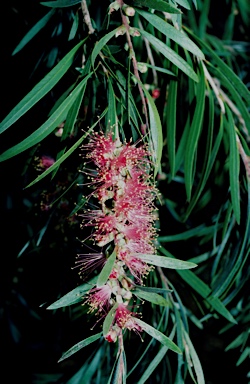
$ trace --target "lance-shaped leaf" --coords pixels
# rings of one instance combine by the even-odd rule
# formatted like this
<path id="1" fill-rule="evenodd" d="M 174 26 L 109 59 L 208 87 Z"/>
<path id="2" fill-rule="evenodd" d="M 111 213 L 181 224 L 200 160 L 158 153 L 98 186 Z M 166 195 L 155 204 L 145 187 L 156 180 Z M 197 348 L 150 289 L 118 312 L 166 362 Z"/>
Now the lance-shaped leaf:
<path id="1" fill-rule="evenodd" d="M 188 76 L 192 79 L 198 83 L 199 79 L 197 75 L 194 71 L 192 67 L 180 56 L 173 50 L 157 38 L 144 30 L 140 29 L 137 30 L 141 33 L 142 37 L 143 36 L 163 55 L 171 62 L 174 64 L 182 71 Z"/>
<path id="2" fill-rule="evenodd" d="M 91 127 L 72 147 L 66 152 L 50 167 L 40 175 L 28 185 L 24 188 L 27 188 L 33 185 L 38 182 L 43 178 L 53 171 L 64 161 L 75 151 L 86 137 L 99 122 L 105 114 L 107 112 L 107 108 L 100 117 Z M 76 211 L 80 209 L 79 204 L 76 208 Z M 73 211 L 70 215 L 70 216 L 73 215 Z M 1 160 L 1 156 L 0 158 Z"/>
<path id="3" fill-rule="evenodd" d="M 111 309 L 105 318 L 103 325 L 103 333 L 104 337 L 109 331 L 111 326 L 114 319 L 115 314 L 116 310 L 117 309 L 119 304 L 117 302 Z"/>
<path id="4" fill-rule="evenodd" d="M 116 33 L 121 27 L 121 25 L 114 30 L 110 32 L 98 41 L 95 46 L 92 52 L 91 61 L 93 68 L 96 58 L 101 51 L 102 49 L 108 42 Z"/>
<path id="5" fill-rule="evenodd" d="M 240 186 L 239 179 L 239 171 L 240 167 L 239 154 L 236 141 L 236 134 L 233 117 L 231 112 L 227 106 L 226 107 L 228 118 L 228 122 L 227 126 L 229 135 L 230 150 L 229 157 L 229 166 L 230 188 L 232 204 L 236 220 L 239 225 L 240 222 L 240 195 L 239 184 Z"/>
<path id="6" fill-rule="evenodd" d="M 85 41 L 85 39 L 79 43 L 58 63 L 38 84 L 23 98 L 5 118 L 0 125 L 0 133 L 4 132 L 8 128 L 13 124 L 44 96 L 53 88 L 70 67 L 72 63 L 75 54 L 79 48 Z"/>
<path id="7" fill-rule="evenodd" d="M 169 304 L 169 302 L 162 296 L 156 293 L 152 292 L 148 292 L 138 289 L 134 290 L 133 289 L 133 294 L 139 298 L 161 306 L 168 306 Z"/>
<path id="8" fill-rule="evenodd" d="M 197 265 L 191 262 L 183 261 L 178 259 L 162 256 L 146 254 L 136 254 L 135 257 L 140 259 L 149 264 L 165 268 L 174 269 L 190 269 L 196 267 Z"/>
<path id="9" fill-rule="evenodd" d="M 186 351 L 190 356 L 191 357 L 194 368 L 197 378 L 197 384 L 205 384 L 205 381 L 203 372 L 201 364 L 197 354 L 191 341 L 187 332 L 184 331 L 184 336 L 187 346 Z"/>
<path id="10" fill-rule="evenodd" d="M 40 4 L 46 6 L 50 7 L 55 8 L 69 7 L 82 2 L 80 1 L 82 0 L 55 0 L 57 1 L 52 1 L 40 2 Z"/>
<path id="11" fill-rule="evenodd" d="M 188 202 L 191 197 L 192 184 L 194 173 L 195 156 L 202 126 L 204 114 L 205 104 L 205 81 L 204 74 L 202 66 L 200 66 L 202 79 L 197 86 L 197 90 L 196 101 L 197 99 L 195 110 L 189 134 L 187 139 L 184 164 L 185 179 L 185 183 Z"/>
<path id="12" fill-rule="evenodd" d="M 162 152 L 163 146 L 163 140 L 162 129 L 161 120 L 153 99 L 142 83 L 140 83 L 147 98 L 148 104 L 149 115 L 150 125 L 150 130 L 152 142 L 153 159 L 155 168 L 154 173 L 154 177 L 155 177 L 160 167 L 161 163 Z"/>
<path id="13" fill-rule="evenodd" d="M 173 351 L 179 354 L 183 354 L 182 353 L 180 349 L 171 339 L 164 335 L 164 334 L 153 327 L 149 325 L 143 321 L 137 318 L 134 318 L 134 319 L 143 330 L 151 336 L 157 340 L 165 346 L 166 346 Z"/>
<path id="14" fill-rule="evenodd" d="M 97 281 L 97 287 L 102 287 L 107 281 L 112 271 L 116 258 L 116 253 L 114 250 L 113 252 L 109 257 L 102 270 L 100 273 L 100 274 Z"/>
<path id="15" fill-rule="evenodd" d="M 180 31 L 158 16 L 154 14 L 141 10 L 138 9 L 137 12 L 141 15 L 151 24 L 162 33 L 169 38 L 174 41 L 185 49 L 191 52 L 198 57 L 202 59 L 204 59 L 205 58 L 203 53 L 193 41 L 182 31 Z"/>
<path id="16" fill-rule="evenodd" d="M 91 72 L 89 75 L 84 78 L 65 100 L 43 125 L 21 142 L 12 147 L 0 155 L 0 161 L 6 160 L 30 148 L 41 141 L 46 137 L 65 119 L 67 115 L 69 110 L 73 104 L 79 94 L 82 90 L 85 84 L 88 79 L 92 74 Z"/>
<path id="17" fill-rule="evenodd" d="M 62 356 L 58 361 L 59 362 L 60 362 L 69 357 L 80 350 L 81 349 L 86 346 L 97 340 L 102 336 L 102 332 L 99 333 L 94 335 L 93 335 L 87 338 L 76 344 L 67 351 Z"/>
<path id="18" fill-rule="evenodd" d="M 165 1 L 161 0 L 131 0 L 131 5 L 135 5 L 142 6 L 154 9 L 160 11 L 166 12 L 174 14 L 178 14 L 182 13 L 179 9 L 170 4 Z"/>
<path id="19" fill-rule="evenodd" d="M 52 310 L 71 305 L 76 303 L 82 301 L 82 295 L 84 294 L 91 289 L 96 282 L 97 280 L 97 276 L 96 276 L 87 283 L 85 283 L 69 292 L 65 295 L 49 306 L 47 309 Z"/>
<path id="20" fill-rule="evenodd" d="M 14 55 L 18 52 L 35 36 L 48 22 L 54 13 L 55 12 L 54 10 L 50 10 L 46 15 L 35 24 L 23 38 L 14 50 L 12 54 L 13 55 Z"/>

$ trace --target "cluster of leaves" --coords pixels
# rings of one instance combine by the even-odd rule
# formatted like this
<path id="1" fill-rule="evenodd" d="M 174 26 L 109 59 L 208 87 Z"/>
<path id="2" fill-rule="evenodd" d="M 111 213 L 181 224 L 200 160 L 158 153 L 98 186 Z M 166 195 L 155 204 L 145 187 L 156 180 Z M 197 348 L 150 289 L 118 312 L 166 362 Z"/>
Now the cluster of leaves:
<path id="1" fill-rule="evenodd" d="M 199 265 L 196 270 L 176 270 L 175 274 L 162 272 L 160 265 L 148 280 L 148 286 L 138 288 L 137 297 L 151 303 L 153 310 L 150 315 L 144 315 L 149 324 L 143 328 L 152 338 L 145 349 L 141 344 L 134 361 L 129 360 L 130 369 L 127 375 L 142 384 L 152 375 L 154 382 L 175 376 L 174 383 L 185 383 L 188 375 L 199 384 L 205 383 L 201 364 L 189 335 L 189 320 L 202 330 L 207 321 L 220 315 L 230 323 L 223 330 L 233 327 L 236 322 L 243 323 L 243 331 L 226 349 L 243 346 L 238 365 L 250 354 L 246 343 L 249 327 L 247 296 L 239 297 L 249 277 L 250 201 L 250 118 L 249 114 L 250 94 L 245 84 L 247 70 L 237 64 L 246 61 L 247 44 L 234 41 L 234 25 L 238 12 L 244 31 L 250 22 L 246 0 L 227 1 L 231 8 L 221 40 L 210 34 L 211 1 L 164 0 L 132 0 L 127 3 L 136 13 L 127 17 L 123 1 L 111 3 L 105 1 L 97 8 L 93 1 L 59 0 L 40 3 L 51 9 L 24 37 L 12 54 L 16 54 L 58 15 L 64 16 L 69 30 L 68 40 L 72 45 L 70 50 L 62 59 L 57 49 L 47 56 L 48 66 L 55 66 L 18 104 L 0 124 L 0 134 L 8 129 L 53 90 L 69 71 L 74 79 L 57 99 L 44 123 L 19 142 L 6 149 L 0 156 L 0 161 L 5 161 L 24 152 L 33 157 L 57 131 L 59 126 L 63 127 L 60 146 L 54 164 L 26 184 L 33 187 L 48 175 L 54 180 L 69 157 L 73 163 L 76 172 L 71 178 L 67 193 L 71 192 L 79 179 L 80 159 L 73 157 L 90 132 L 100 125 L 103 131 L 113 129 L 123 139 L 143 140 L 149 143 L 160 192 L 158 252 L 162 257 L 186 259 Z M 104 383 L 125 383 L 126 376 L 119 376 L 121 366 L 126 366 L 125 352 L 120 350 L 113 362 L 109 356 L 115 356 L 111 346 L 99 341 L 98 347 L 67 384 L 80 383 L 82 378 L 87 382 Z M 50 310 L 72 305 L 78 306 L 89 287 L 89 282 L 77 287 L 50 306 Z M 82 340 L 67 351 L 60 360 L 67 358 L 80 349 L 101 339 L 101 332 Z M 183 303 L 178 292 L 184 285 L 190 287 L 191 296 L 199 303 L 194 312 L 191 305 Z M 68 215 L 72 218 L 86 203 L 87 190 L 83 186 L 79 189 L 78 204 Z M 176 336 L 179 352 L 177 361 L 166 355 L 170 342 Z M 227 307 L 236 300 L 240 303 L 230 311 Z M 163 372 L 160 380 L 156 373 L 158 365 Z M 41 230 L 40 242 L 50 222 Z M 170 374 L 170 361 L 177 371 Z M 64 25 L 60 21 L 56 28 L 57 33 Z M 63 199 L 65 193 L 56 197 L 56 202 Z M 28 242 L 20 253 L 24 253 L 30 242 Z M 156 340 L 163 344 L 160 350 Z M 113 366 L 111 373 L 105 367 Z M 82 183 L 86 181 L 84 176 L 80 176 Z M 159 303 L 159 292 L 163 298 Z M 188 250 L 183 254 L 183 247 Z"/>

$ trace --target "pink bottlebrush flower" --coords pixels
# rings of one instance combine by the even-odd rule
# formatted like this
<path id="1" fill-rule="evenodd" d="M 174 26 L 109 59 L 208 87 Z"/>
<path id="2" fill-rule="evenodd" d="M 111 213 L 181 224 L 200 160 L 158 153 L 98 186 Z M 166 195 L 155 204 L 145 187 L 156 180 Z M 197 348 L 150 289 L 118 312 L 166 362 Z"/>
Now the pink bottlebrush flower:
<path id="1" fill-rule="evenodd" d="M 49 168 L 51 166 L 55 163 L 55 161 L 52 157 L 43 155 L 40 160 L 39 165 L 40 168 L 45 169 Z"/>
<path id="2" fill-rule="evenodd" d="M 134 255 L 128 252 L 122 252 L 118 255 L 119 259 L 123 261 L 128 268 L 131 274 L 135 279 L 136 283 L 141 284 L 142 284 L 143 280 L 143 278 L 147 276 L 153 269 L 153 266 L 150 266 L 146 263 L 139 259 Z"/>
<path id="3" fill-rule="evenodd" d="M 115 314 L 115 324 L 119 326 L 121 329 L 125 329 L 132 330 L 138 333 L 142 331 L 142 329 L 136 321 L 136 319 L 137 318 L 133 317 L 134 313 L 129 311 L 126 305 L 122 304 L 119 304 Z"/>
<path id="4" fill-rule="evenodd" d="M 99 253 L 77 254 L 77 259 L 75 262 L 76 266 L 72 269 L 78 268 L 80 269 L 79 274 L 80 275 L 84 278 L 85 276 L 90 274 L 94 271 L 102 268 L 106 262 L 108 260 L 102 252 L 100 253 Z"/>
<path id="5" fill-rule="evenodd" d="M 89 312 L 93 312 L 97 310 L 97 313 L 104 312 L 102 311 L 107 311 L 110 305 L 110 302 L 112 291 L 111 285 L 107 284 L 99 288 L 94 288 L 89 291 L 88 298 L 85 302 L 89 304 L 90 310 L 89 308 Z"/>

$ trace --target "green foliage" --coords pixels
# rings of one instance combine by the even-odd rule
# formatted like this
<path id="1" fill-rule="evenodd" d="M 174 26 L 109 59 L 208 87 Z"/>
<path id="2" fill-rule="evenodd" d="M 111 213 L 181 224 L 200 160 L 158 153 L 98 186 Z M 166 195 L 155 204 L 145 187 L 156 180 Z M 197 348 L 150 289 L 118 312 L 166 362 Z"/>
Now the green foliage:
<path id="1" fill-rule="evenodd" d="M 52 187 L 53 202 L 48 204 L 48 210 L 54 209 L 36 232 L 29 229 L 30 237 L 17 256 L 24 256 L 32 248 L 41 255 L 44 251 L 46 234 L 51 230 L 50 221 L 65 197 L 71 195 L 75 205 L 68 211 L 67 219 L 75 219 L 79 228 L 82 208 L 87 206 L 86 212 L 94 206 L 93 194 L 88 190 L 89 176 L 95 183 L 95 175 L 79 157 L 81 145 L 95 132 L 112 132 L 113 138 L 147 144 L 150 152 L 150 166 L 152 170 L 152 184 L 156 184 L 160 191 L 158 197 L 156 255 L 138 253 L 138 259 L 156 267 L 141 287 L 131 279 L 124 279 L 131 285 L 136 302 L 130 304 L 143 310 L 141 315 L 134 313 L 132 319 L 140 329 L 129 326 L 146 341 L 146 348 L 139 337 L 124 331 L 124 347 L 119 336 L 117 345 L 109 344 L 103 339 L 110 332 L 118 305 L 112 302 L 110 310 L 106 312 L 102 331 L 80 341 L 63 354 L 59 361 L 69 358 L 82 348 L 100 339 L 97 348 L 77 372 L 66 383 L 71 384 L 81 383 L 83 377 L 90 383 L 125 383 L 128 377 L 141 384 L 149 380 L 155 383 L 165 382 L 182 384 L 191 378 L 194 383 L 203 384 L 207 381 L 202 366 L 205 362 L 199 357 L 189 324 L 193 323 L 199 330 L 200 339 L 210 321 L 223 323 L 222 335 L 238 324 L 239 334 L 227 345 L 226 352 L 237 348 L 240 354 L 235 363 L 242 366 L 250 353 L 248 343 L 249 329 L 249 292 L 244 292 L 249 276 L 250 225 L 250 170 L 249 165 L 250 117 L 249 113 L 250 93 L 247 87 L 247 49 L 244 41 L 234 41 L 236 30 L 238 39 L 244 40 L 249 21 L 249 10 L 246 0 L 229 1 L 224 30 L 215 36 L 213 7 L 217 6 L 212 0 L 194 1 L 131 0 L 127 6 L 134 7 L 135 15 L 126 14 L 127 8 L 122 1 L 97 5 L 92 1 L 56 0 L 39 3 L 52 9 L 31 28 L 13 51 L 13 55 L 19 53 L 36 36 L 44 31 L 56 16 L 67 15 L 69 51 L 64 57 L 59 57 L 55 66 L 9 113 L 0 124 L 0 132 L 4 135 L 15 131 L 15 125 L 26 115 L 31 116 L 33 108 L 48 103 L 50 112 L 46 116 L 41 106 L 42 126 L 34 123 L 31 130 L 24 130 L 16 140 L 11 140 L 0 155 L 0 162 L 18 159 L 21 153 L 25 159 L 25 192 L 36 195 L 36 207 L 41 199 L 40 183 L 48 191 Z M 79 305 L 95 283 L 98 289 L 106 285 L 116 260 L 116 250 L 103 247 L 106 258 L 103 270 L 91 268 L 83 283 L 62 296 L 46 308 L 52 310 L 67 307 L 72 313 L 72 322 L 79 318 L 87 319 L 86 309 Z M 34 168 L 34 160 L 52 146 L 56 159 L 49 167 Z M 67 187 L 60 189 L 60 178 L 62 174 L 67 178 Z M 87 229 L 83 245 L 92 249 Z M 85 328 L 95 325 L 91 317 Z M 66 237 L 63 225 L 60 230 L 64 241 Z M 54 144 L 55 138 L 61 128 L 60 139 Z M 129 347 L 133 354 L 123 352 Z M 177 372 L 171 371 L 171 366 L 177 367 Z M 169 355 L 168 349 L 177 353 Z"/>

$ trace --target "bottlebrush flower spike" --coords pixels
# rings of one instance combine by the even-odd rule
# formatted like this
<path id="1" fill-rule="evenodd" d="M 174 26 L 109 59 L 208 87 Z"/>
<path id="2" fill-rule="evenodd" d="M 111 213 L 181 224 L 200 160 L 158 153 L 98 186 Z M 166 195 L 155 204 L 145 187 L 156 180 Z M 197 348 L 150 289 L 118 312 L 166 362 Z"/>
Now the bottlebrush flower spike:
<path id="1" fill-rule="evenodd" d="M 97 314 L 107 315 L 108 309 L 116 305 L 113 322 L 105 336 L 106 340 L 115 342 L 122 333 L 123 329 L 133 330 L 138 333 L 142 330 L 137 323 L 133 312 L 128 311 L 127 307 L 132 297 L 134 284 L 143 284 L 143 279 L 154 268 L 140 259 L 136 254 L 155 254 L 155 248 L 154 243 L 156 235 L 154 224 L 156 219 L 154 202 L 156 191 L 150 176 L 151 163 L 149 151 L 145 145 L 137 146 L 131 142 L 122 144 L 118 138 L 113 139 L 112 134 L 95 133 L 90 139 L 89 143 L 82 148 L 87 152 L 85 157 L 96 165 L 98 171 L 92 178 L 92 183 L 95 189 L 91 195 L 96 197 L 99 203 L 99 209 L 86 211 L 83 215 L 83 226 L 94 226 L 92 238 L 95 244 L 101 248 L 105 247 L 112 248 L 116 255 L 115 263 L 107 276 L 105 285 L 90 289 L 86 302 L 90 307 L 90 312 L 97 310 Z"/>

